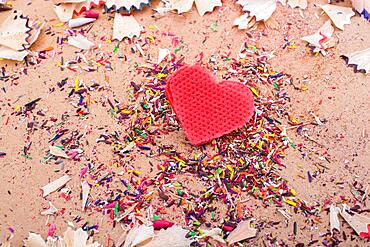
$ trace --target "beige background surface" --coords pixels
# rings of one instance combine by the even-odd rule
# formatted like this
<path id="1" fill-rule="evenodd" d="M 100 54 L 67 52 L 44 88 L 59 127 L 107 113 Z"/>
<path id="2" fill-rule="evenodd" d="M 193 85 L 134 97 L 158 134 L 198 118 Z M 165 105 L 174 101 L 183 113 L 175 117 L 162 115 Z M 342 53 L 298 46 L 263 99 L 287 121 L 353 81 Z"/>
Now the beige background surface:
<path id="1" fill-rule="evenodd" d="M 349 190 L 349 184 L 358 181 L 369 187 L 369 122 L 370 77 L 354 71 L 346 66 L 340 55 L 369 47 L 370 33 L 370 24 L 357 16 L 352 18 L 352 24 L 345 27 L 343 32 L 336 30 L 335 34 L 339 40 L 338 44 L 326 57 L 312 55 L 305 42 L 299 41 L 300 37 L 313 33 L 327 20 L 326 16 L 317 17 L 321 12 L 317 5 L 326 1 L 310 1 L 308 10 L 302 11 L 303 18 L 297 10 L 279 5 L 273 17 L 279 24 L 278 30 L 267 29 L 262 25 L 255 31 L 245 32 L 232 27 L 233 20 L 241 14 L 241 7 L 225 0 L 224 6 L 200 18 L 195 9 L 181 16 L 171 13 L 160 19 L 154 19 L 150 8 L 134 14 L 138 21 L 148 29 L 148 25 L 156 25 L 160 31 L 152 35 L 158 38 L 156 46 L 152 46 L 149 51 L 155 60 L 158 47 L 169 47 L 171 39 L 161 36 L 159 32 L 173 32 L 184 40 L 185 47 L 182 51 L 188 64 L 194 62 L 197 54 L 203 51 L 206 59 L 213 54 L 236 54 L 243 41 L 255 42 L 269 50 L 275 50 L 276 57 L 270 61 L 276 71 L 284 71 L 292 75 L 296 86 L 307 85 L 308 91 L 296 90 L 292 87 L 287 89 L 291 97 L 290 112 L 301 121 L 312 121 L 311 111 L 329 122 L 321 126 L 307 126 L 308 134 L 316 143 L 296 134 L 292 129 L 289 134 L 295 144 L 303 143 L 302 153 L 290 148 L 285 163 L 288 167 L 281 171 L 292 187 L 296 189 L 299 197 L 312 204 L 316 202 L 321 205 L 328 199 L 340 202 L 339 196 L 353 197 Z M 28 231 L 40 232 L 44 237 L 47 232 L 46 217 L 39 214 L 48 204 L 41 196 L 39 188 L 60 175 L 54 173 L 56 165 L 41 162 L 48 149 L 47 140 L 54 134 L 36 130 L 30 137 L 33 143 L 30 150 L 32 160 L 22 158 L 21 153 L 27 137 L 25 120 L 10 114 L 15 106 L 24 104 L 38 97 L 42 98 L 36 109 L 47 110 L 47 116 L 59 116 L 65 111 L 74 110 L 65 98 L 68 92 L 50 91 L 62 78 L 75 78 L 77 74 L 67 70 L 62 71 L 56 66 L 61 56 L 55 56 L 29 68 L 28 75 L 23 75 L 14 83 L 0 81 L 0 88 L 6 88 L 7 93 L 0 92 L 0 149 L 8 154 L 0 160 L 0 232 L 0 242 L 9 234 L 8 227 L 15 228 L 14 246 L 19 246 Z M 327 212 L 322 212 L 316 223 L 305 222 L 305 217 L 299 214 L 293 214 L 293 218 L 288 222 L 272 207 L 262 208 L 259 201 L 250 198 L 248 202 L 258 223 L 263 222 L 257 237 L 252 242 L 260 246 L 267 235 L 286 241 L 290 246 L 300 242 L 308 243 L 312 239 L 321 239 L 318 234 L 328 232 L 329 218 Z M 112 221 L 100 214 L 81 213 L 80 206 L 78 172 L 85 163 L 65 162 L 65 169 L 69 170 L 74 180 L 69 184 L 72 189 L 72 199 L 66 203 L 53 193 L 49 198 L 57 207 L 66 209 L 63 216 L 51 217 L 50 222 L 56 223 L 58 235 L 65 229 L 67 221 L 71 221 L 75 215 L 81 215 L 92 224 L 100 224 L 99 233 L 93 237 L 105 245 L 107 233 L 115 240 L 124 232 L 120 227 L 112 228 Z M 135 61 L 143 64 L 144 58 L 130 52 L 131 45 L 122 43 L 119 50 L 128 56 L 128 62 L 111 59 L 114 71 L 100 70 L 94 73 L 85 72 L 79 75 L 85 81 L 93 80 L 102 82 L 109 76 L 110 89 L 94 96 L 97 101 L 108 95 L 112 95 L 124 102 L 127 98 L 126 91 L 131 80 L 139 80 L 132 71 Z M 13 2 L 15 8 L 23 10 L 29 16 L 46 22 L 46 28 L 50 27 L 55 36 L 43 34 L 33 49 L 52 45 L 56 51 L 61 51 L 65 61 L 73 59 L 75 48 L 56 45 L 56 37 L 64 36 L 65 27 L 54 27 L 58 22 L 52 10 L 52 1 L 35 0 L 31 1 L 19 0 Z M 112 129 L 122 128 L 108 116 L 104 108 L 98 103 L 87 121 L 78 127 L 85 131 L 91 124 L 93 131 L 86 138 L 91 145 L 84 144 L 86 152 L 91 154 L 93 146 L 97 146 L 97 157 L 100 162 L 109 162 L 112 156 L 105 145 L 96 145 L 95 140 L 100 133 L 96 128 L 108 126 Z M 102 15 L 88 34 L 89 39 L 102 46 L 97 51 L 112 51 L 115 45 L 99 40 L 104 36 L 109 39 L 112 33 L 112 14 Z M 341 246 L 365 246 L 370 244 L 356 237 L 349 237 L 350 230 L 348 225 L 342 224 L 349 239 Z M 183 148 L 183 133 L 171 135 L 170 141 Z M 321 174 L 310 184 L 306 177 L 307 170 L 314 171 L 318 169 Z M 5 66 L 8 71 L 23 65 L 0 60 L 0 66 Z M 294 221 L 298 222 L 299 230 L 294 240 L 288 240 L 288 234 L 292 234 Z M 297 49 L 282 49 L 287 39 L 297 44 Z M 146 159 L 137 159 L 134 164 L 145 171 Z M 218 20 L 217 32 L 213 32 L 209 26 Z M 272 222 L 282 222 L 275 226 L 268 225 Z M 9 116 L 9 125 L 4 124 Z M 321 157 L 328 157 L 329 162 Z M 154 0 L 154 6 L 159 2 Z"/>

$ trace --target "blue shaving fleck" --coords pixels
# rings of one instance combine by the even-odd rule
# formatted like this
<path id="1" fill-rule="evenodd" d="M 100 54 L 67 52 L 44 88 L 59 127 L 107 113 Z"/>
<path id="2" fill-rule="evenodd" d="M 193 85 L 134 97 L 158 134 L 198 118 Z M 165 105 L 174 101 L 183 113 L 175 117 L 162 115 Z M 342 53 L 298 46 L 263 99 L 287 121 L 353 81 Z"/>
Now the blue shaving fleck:
<path id="1" fill-rule="evenodd" d="M 364 17 L 366 20 L 370 20 L 370 13 L 365 9 L 363 9 L 362 13 L 360 15 Z"/>

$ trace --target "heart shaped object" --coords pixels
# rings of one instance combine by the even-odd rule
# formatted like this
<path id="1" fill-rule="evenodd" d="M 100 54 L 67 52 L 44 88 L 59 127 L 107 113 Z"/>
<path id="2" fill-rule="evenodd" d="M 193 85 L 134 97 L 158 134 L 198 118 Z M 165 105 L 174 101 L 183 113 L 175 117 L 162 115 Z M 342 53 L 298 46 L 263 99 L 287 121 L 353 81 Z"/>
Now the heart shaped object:
<path id="1" fill-rule="evenodd" d="M 249 88 L 244 85 L 237 82 L 227 81 L 216 82 L 212 77 L 207 70 L 198 65 L 185 66 L 178 70 L 169 78 L 166 88 L 166 95 L 183 128 L 186 135 L 190 142 L 195 145 L 199 145 L 204 144 L 233 131 L 245 125 L 252 116 L 254 111 L 254 103 L 253 96 Z"/>

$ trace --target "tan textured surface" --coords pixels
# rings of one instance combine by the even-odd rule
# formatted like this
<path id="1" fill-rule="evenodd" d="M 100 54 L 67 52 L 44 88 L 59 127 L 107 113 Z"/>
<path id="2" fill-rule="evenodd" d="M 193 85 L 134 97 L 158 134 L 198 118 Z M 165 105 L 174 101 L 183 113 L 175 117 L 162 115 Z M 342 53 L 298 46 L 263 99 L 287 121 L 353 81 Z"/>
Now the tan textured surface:
<path id="1" fill-rule="evenodd" d="M 299 196 L 311 203 L 322 202 L 329 197 L 337 201 L 338 195 L 351 196 L 348 184 L 356 180 L 369 186 L 369 121 L 370 77 L 359 73 L 353 73 L 353 69 L 346 67 L 340 55 L 367 48 L 370 39 L 369 24 L 358 17 L 353 18 L 351 26 L 346 26 L 344 32 L 336 32 L 340 41 L 336 48 L 326 57 L 311 55 L 305 43 L 298 39 L 303 36 L 314 33 L 328 18 L 324 16 L 317 18 L 321 11 L 313 6 L 327 1 L 310 1 L 309 11 L 303 11 L 303 19 L 297 9 L 293 10 L 279 5 L 274 17 L 280 26 L 278 30 L 269 30 L 260 25 L 259 32 L 249 33 L 231 28 L 232 21 L 241 13 L 240 7 L 234 4 L 227 4 L 213 13 L 200 18 L 195 10 L 182 16 L 171 14 L 158 20 L 152 19 L 150 8 L 134 15 L 145 27 L 153 23 L 163 32 L 173 32 L 184 38 L 186 62 L 191 63 L 195 61 L 195 56 L 203 51 L 206 59 L 212 54 L 228 54 L 235 56 L 244 39 L 250 42 L 257 40 L 261 46 L 276 50 L 276 57 L 271 61 L 276 71 L 282 70 L 293 75 L 296 87 L 307 85 L 308 91 L 290 89 L 291 101 L 290 113 L 304 121 L 312 121 L 311 111 L 329 121 L 323 126 L 308 127 L 308 133 L 315 143 L 305 138 L 296 136 L 292 130 L 290 135 L 294 142 L 303 144 L 304 156 L 297 150 L 290 149 L 285 161 L 287 168 L 282 170 L 283 175 L 297 191 Z M 40 210 L 48 204 L 41 196 L 39 188 L 59 176 L 54 171 L 56 166 L 43 164 L 42 159 L 48 148 L 47 140 L 51 134 L 38 131 L 32 135 L 31 161 L 20 156 L 27 135 L 24 122 L 10 114 L 14 105 L 22 105 L 38 97 L 42 97 L 37 109 L 48 109 L 48 115 L 60 116 L 65 110 L 74 110 L 65 100 L 66 92 L 57 91 L 50 93 L 49 88 L 55 87 L 56 83 L 67 77 L 73 78 L 77 75 L 67 70 L 61 72 L 56 65 L 60 60 L 50 58 L 29 69 L 27 77 L 23 74 L 16 84 L 0 82 L 7 90 L 7 94 L 1 93 L 1 99 L 13 102 L 19 97 L 19 102 L 10 105 L 1 103 L 0 142 L 1 151 L 6 151 L 7 156 L 0 160 L 0 196 L 0 241 L 8 232 L 7 227 L 14 227 L 15 233 L 14 244 L 18 246 L 29 230 L 46 234 L 45 218 L 39 215 Z M 272 208 L 261 207 L 260 202 L 250 199 L 247 203 L 253 211 L 257 221 L 283 221 L 278 226 L 264 228 L 255 241 L 258 246 L 266 234 L 285 240 L 290 246 L 300 242 L 307 242 L 311 239 L 319 239 L 318 235 L 328 229 L 328 217 L 325 212 L 321 213 L 323 223 L 310 226 L 302 215 L 294 214 L 292 220 L 285 224 L 283 217 Z M 63 216 L 51 217 L 50 221 L 58 225 L 57 233 L 61 233 L 64 229 L 66 221 L 72 220 L 76 214 L 80 214 L 91 223 L 100 225 L 100 233 L 94 237 L 104 244 L 108 232 L 114 240 L 122 233 L 121 227 L 112 228 L 112 222 L 101 214 L 87 215 L 81 214 L 79 195 L 76 191 L 68 203 L 58 199 L 56 194 L 50 196 L 58 208 L 66 208 L 66 212 Z M 114 60 L 112 66 L 116 70 L 107 72 L 84 73 L 80 76 L 86 81 L 93 80 L 102 81 L 109 75 L 112 90 L 122 102 L 127 100 L 125 93 L 130 82 L 135 76 L 132 72 L 135 61 L 143 62 L 143 58 L 130 53 L 130 45 L 122 43 L 121 48 L 130 59 L 127 63 Z M 35 0 L 16 0 L 13 5 L 32 17 L 47 21 L 50 26 L 58 23 L 51 9 L 51 1 Z M 103 15 L 88 34 L 90 39 L 102 44 L 101 49 L 113 50 L 114 45 L 98 41 L 103 36 L 111 37 L 113 22 L 108 20 L 107 15 Z M 96 126 L 112 126 L 117 129 L 121 127 L 107 117 L 104 107 L 97 106 L 81 129 L 86 129 L 90 123 Z M 34 48 L 52 45 L 59 51 L 61 47 L 55 46 L 56 36 L 63 36 L 64 28 L 52 27 L 56 35 L 52 37 L 43 35 Z M 69 169 L 74 176 L 70 185 L 72 190 L 79 191 L 78 173 L 83 164 L 75 163 L 66 163 L 65 169 Z M 316 169 L 317 163 L 329 169 L 318 168 L 323 172 L 311 183 L 297 176 Z M 111 154 L 105 146 L 98 146 L 96 156 L 100 162 L 109 162 Z M 369 244 L 356 238 L 348 238 L 347 243 L 342 246 L 365 246 Z M 171 142 L 186 150 L 182 143 L 183 133 L 171 135 Z M 295 240 L 288 241 L 288 234 L 292 234 L 294 220 L 298 222 L 299 230 Z M 64 45 L 63 52 L 65 60 L 74 58 L 74 50 Z M 286 40 L 294 40 L 297 45 L 297 49 L 283 49 Z M 97 135 L 88 135 L 87 139 L 92 145 L 86 148 L 85 152 L 90 152 Z M 167 47 L 170 43 L 170 39 L 158 40 L 158 47 Z M 214 32 L 208 27 L 218 19 L 218 32 Z M 19 67 L 17 64 L 0 61 L 0 66 Z M 137 165 L 145 168 L 146 160 L 137 160 Z M 156 58 L 157 49 L 153 49 L 149 52 Z M 2 125 L 10 117 L 8 126 Z M 328 157 L 330 163 L 321 158 Z M 194 190 L 198 185 L 194 180 Z M 348 225 L 343 225 L 343 229 L 348 229 Z"/>

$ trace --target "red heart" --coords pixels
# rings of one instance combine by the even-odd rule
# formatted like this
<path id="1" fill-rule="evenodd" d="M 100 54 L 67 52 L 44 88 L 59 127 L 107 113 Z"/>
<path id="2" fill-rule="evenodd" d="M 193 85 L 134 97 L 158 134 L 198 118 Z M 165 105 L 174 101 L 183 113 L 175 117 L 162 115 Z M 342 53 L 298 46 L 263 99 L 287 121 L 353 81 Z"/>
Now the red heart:
<path id="1" fill-rule="evenodd" d="M 173 74 L 169 79 L 167 83 L 166 92 L 167 97 L 182 126 L 187 137 L 192 144 L 197 145 L 204 144 L 214 139 L 231 132 L 241 127 L 246 124 L 253 114 L 254 110 L 254 105 L 253 96 L 250 90 L 244 85 L 237 82 L 227 81 L 216 82 L 206 70 L 198 65 L 192 66 L 184 66 Z"/>

